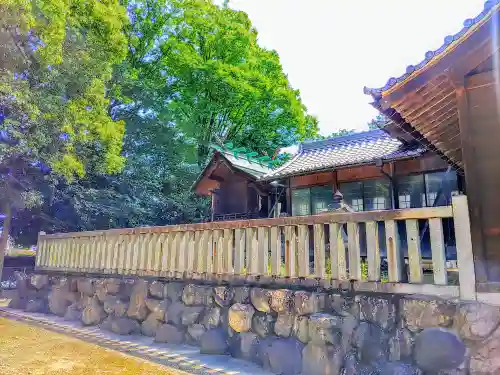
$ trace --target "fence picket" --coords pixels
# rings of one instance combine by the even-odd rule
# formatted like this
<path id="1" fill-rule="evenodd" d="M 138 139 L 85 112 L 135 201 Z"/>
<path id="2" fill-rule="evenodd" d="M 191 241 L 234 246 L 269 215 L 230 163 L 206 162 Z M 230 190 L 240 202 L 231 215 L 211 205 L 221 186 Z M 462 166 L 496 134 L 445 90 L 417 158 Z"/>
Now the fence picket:
<path id="1" fill-rule="evenodd" d="M 418 220 L 406 220 L 406 227 L 408 248 L 409 270 L 409 279 L 411 283 L 422 283 L 423 281 L 422 259 L 421 254 L 420 240 L 418 224 Z"/>
<path id="2" fill-rule="evenodd" d="M 343 280 L 347 279 L 347 266 L 346 261 L 347 259 L 345 246 L 342 234 L 343 229 L 342 224 L 336 223 L 329 223 L 330 237 L 330 252 L 332 279 Z"/>
<path id="3" fill-rule="evenodd" d="M 402 278 L 402 265 L 400 249 L 399 236 L 397 226 L 395 220 L 386 220 L 385 223 L 386 239 L 386 243 L 388 263 L 388 277 L 390 282 L 400 282 Z"/>
<path id="4" fill-rule="evenodd" d="M 381 279 L 380 268 L 380 251 L 378 233 L 378 223 L 374 221 L 370 221 L 366 223 L 367 254 L 368 270 L 368 281 L 378 281 Z"/>
<path id="5" fill-rule="evenodd" d="M 325 239 L 324 224 L 315 224 L 314 227 L 314 273 L 316 277 L 322 278 L 326 277 L 325 250 Z"/>
<path id="6" fill-rule="evenodd" d="M 433 266 L 434 284 L 439 285 L 448 285 L 446 262 L 446 258 L 443 232 L 442 220 L 438 218 L 429 219 L 429 227 L 432 257 Z"/>

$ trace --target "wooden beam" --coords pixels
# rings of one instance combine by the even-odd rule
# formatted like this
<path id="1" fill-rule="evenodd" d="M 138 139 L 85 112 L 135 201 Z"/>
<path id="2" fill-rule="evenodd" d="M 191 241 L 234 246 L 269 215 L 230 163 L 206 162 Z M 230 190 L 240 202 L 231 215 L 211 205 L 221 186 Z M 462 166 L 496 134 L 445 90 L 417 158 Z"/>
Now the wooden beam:
<path id="1" fill-rule="evenodd" d="M 467 193 L 469 200 L 469 212 L 471 224 L 471 235 L 473 246 L 474 259 L 476 278 L 477 282 L 485 282 L 488 280 L 484 242 L 482 229 L 483 225 L 482 220 L 482 209 L 480 204 L 481 198 L 481 187 L 477 185 L 479 182 L 475 165 L 475 147 L 472 135 L 472 125 L 470 122 L 466 89 L 464 87 L 465 83 L 462 79 L 462 87 L 457 90 L 457 103 L 459 118 L 459 123 L 461 138 L 462 153 L 464 161 L 464 167 Z"/>
<path id="2" fill-rule="evenodd" d="M 435 64 L 428 64 L 428 66 L 416 73 L 414 77 L 391 92 L 380 100 L 380 104 L 383 109 L 387 109 L 392 107 L 403 100 L 410 93 L 415 91 L 440 74 L 452 68 L 456 71 L 457 77 L 463 77 L 481 63 L 489 58 L 496 50 L 496 48 L 492 48 L 491 39 L 498 40 L 499 28 L 491 28 L 492 21 L 489 19 L 473 32 L 452 51 L 438 60 Z M 494 22 L 498 21 L 498 13 L 494 12 Z M 491 35 L 492 30 L 497 32 L 496 36 Z"/>
<path id="3" fill-rule="evenodd" d="M 351 222 L 358 223 L 370 221 L 402 220 L 413 219 L 444 218 L 452 217 L 453 212 L 450 206 L 443 206 L 441 207 L 411 208 L 412 209 L 389 210 L 358 212 L 327 212 L 316 215 L 273 218 L 246 220 L 240 220 L 191 224 L 184 224 L 167 226 L 115 229 L 100 231 L 50 234 L 40 235 L 40 239 L 54 239 L 80 237 L 85 237 L 91 239 L 104 234 L 113 235 L 135 235 L 143 233 L 172 233 L 201 230 L 212 230 L 280 226 L 307 225 L 337 223 L 346 223 Z"/>

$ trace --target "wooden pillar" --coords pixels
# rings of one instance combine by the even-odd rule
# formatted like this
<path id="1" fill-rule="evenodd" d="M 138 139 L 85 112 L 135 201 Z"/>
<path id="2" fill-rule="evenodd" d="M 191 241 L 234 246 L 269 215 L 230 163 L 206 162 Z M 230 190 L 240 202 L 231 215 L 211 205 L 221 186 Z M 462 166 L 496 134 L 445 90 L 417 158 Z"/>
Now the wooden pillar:
<path id="1" fill-rule="evenodd" d="M 292 210 L 292 197 L 291 182 L 291 178 L 289 178 L 287 179 L 286 198 L 286 210 L 288 215 L 291 216 L 293 215 Z"/>
<path id="2" fill-rule="evenodd" d="M 475 267 L 476 279 L 479 284 L 489 282 L 500 282 L 500 201 L 499 197 L 500 187 L 500 131 L 499 102 L 496 91 L 497 87 L 495 79 L 499 72 L 488 72 L 478 74 L 465 78 L 453 79 L 456 89 L 462 151 L 471 227 L 471 235 Z"/>

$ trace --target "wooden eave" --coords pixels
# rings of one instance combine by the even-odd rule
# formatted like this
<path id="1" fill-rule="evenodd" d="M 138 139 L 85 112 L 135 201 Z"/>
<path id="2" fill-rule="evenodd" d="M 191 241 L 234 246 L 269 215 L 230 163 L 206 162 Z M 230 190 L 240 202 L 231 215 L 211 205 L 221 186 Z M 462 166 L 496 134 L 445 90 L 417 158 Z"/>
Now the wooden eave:
<path id="1" fill-rule="evenodd" d="M 205 168 L 200 175 L 195 183 L 193 184 L 192 189 L 199 195 L 210 195 L 212 191 L 202 188 L 200 188 L 205 180 L 211 180 L 216 182 L 220 182 L 220 176 L 214 173 L 219 168 L 222 163 L 233 173 L 245 179 L 254 184 L 258 183 L 256 177 L 242 170 L 235 168 L 220 152 L 216 151 L 209 164 Z"/>
<path id="2" fill-rule="evenodd" d="M 457 45 L 452 50 L 430 66 L 401 83 L 383 92 L 373 103 L 374 107 L 389 117 L 395 123 L 386 129 L 390 134 L 404 141 L 417 141 L 439 154 L 452 165 L 460 169 L 464 167 L 461 148 L 461 142 L 457 102 L 457 91 L 463 88 L 465 76 L 498 52 L 499 26 L 499 15 L 496 7 L 490 17 L 483 22 L 463 41 Z"/>

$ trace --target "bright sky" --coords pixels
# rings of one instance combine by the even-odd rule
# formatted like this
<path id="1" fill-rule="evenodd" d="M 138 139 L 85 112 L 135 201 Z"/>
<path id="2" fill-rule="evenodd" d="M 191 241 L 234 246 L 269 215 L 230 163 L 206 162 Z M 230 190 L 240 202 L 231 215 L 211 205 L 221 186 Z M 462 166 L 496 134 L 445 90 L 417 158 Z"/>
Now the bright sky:
<path id="1" fill-rule="evenodd" d="M 246 12 L 259 32 L 259 43 L 266 48 L 274 49 L 279 53 L 283 67 L 293 87 L 300 90 L 302 98 L 310 113 L 318 117 L 321 133 L 325 135 L 342 128 L 362 130 L 367 129 L 366 124 L 378 113 L 368 104 L 370 98 L 363 94 L 363 87 L 382 87 L 391 76 L 398 76 L 405 72 L 407 66 L 420 62 L 427 51 L 436 49 L 441 46 L 446 36 L 458 32 L 467 18 L 473 18 L 483 10 L 484 0 L 291 0 L 230 0 L 230 7 Z"/>

